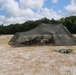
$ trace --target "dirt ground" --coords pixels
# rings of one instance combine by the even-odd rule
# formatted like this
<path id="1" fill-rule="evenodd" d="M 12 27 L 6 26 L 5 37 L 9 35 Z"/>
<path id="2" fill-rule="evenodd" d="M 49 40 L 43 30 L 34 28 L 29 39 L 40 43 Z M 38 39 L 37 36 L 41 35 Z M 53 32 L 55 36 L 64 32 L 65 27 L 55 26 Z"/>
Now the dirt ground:
<path id="1" fill-rule="evenodd" d="M 25 47 L 27 46 L 23 47 L 13 47 L 9 45 L 8 44 L 9 40 L 11 39 L 13 35 L 0 35 L 0 75 L 76 75 L 76 46 L 35 46 Z M 74 53 L 70 54 L 64 54 L 56 52 L 53 50 L 62 49 L 60 48 L 69 49 L 73 49 Z"/>

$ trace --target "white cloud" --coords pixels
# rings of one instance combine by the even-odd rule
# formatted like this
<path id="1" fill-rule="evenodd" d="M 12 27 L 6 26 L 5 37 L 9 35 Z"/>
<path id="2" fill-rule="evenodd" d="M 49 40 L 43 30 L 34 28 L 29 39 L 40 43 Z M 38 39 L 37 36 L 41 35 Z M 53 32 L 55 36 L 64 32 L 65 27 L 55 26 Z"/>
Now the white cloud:
<path id="1" fill-rule="evenodd" d="M 58 13 L 61 14 L 62 14 L 62 10 L 58 10 Z"/>
<path id="2" fill-rule="evenodd" d="M 69 13 L 73 15 L 74 13 L 76 16 L 76 0 L 71 0 L 71 4 L 67 5 L 65 8 L 68 12 L 69 10 Z"/>
<path id="3" fill-rule="evenodd" d="M 19 0 L 19 1 L 21 8 L 25 8 L 23 9 L 30 8 L 37 9 L 41 9 L 43 5 L 45 0 Z"/>
<path id="4" fill-rule="evenodd" d="M 3 24 L 3 22 L 5 18 L 5 16 L 0 16 L 0 24 Z"/>
<path id="5" fill-rule="evenodd" d="M 58 19 L 62 17 L 63 16 L 56 14 L 58 13 L 53 10 L 54 9 L 49 9 L 45 7 L 44 9 L 43 6 L 45 0 L 19 0 L 19 2 L 18 2 L 15 0 L 0 0 L 1 5 L 2 3 L 2 7 L 5 11 L 6 9 L 6 14 L 2 16 L 1 14 L 0 17 L 0 25 L 2 23 L 6 25 L 9 24 L 22 23 L 28 20 L 36 20 L 41 18 L 46 17 L 50 19 L 55 18 L 53 19 Z M 35 10 L 37 11 L 34 11 Z"/>
<path id="6" fill-rule="evenodd" d="M 57 3 L 58 0 L 51 0 L 53 4 L 54 3 Z"/>
<path id="7" fill-rule="evenodd" d="M 11 17 L 11 16 L 15 17 L 20 15 L 20 11 L 19 7 L 18 2 L 17 2 L 13 0 L 9 0 L 11 1 L 7 0 L 7 4 L 6 2 L 3 6 L 7 11 L 6 17 L 7 15 L 7 17 Z"/>
<path id="8" fill-rule="evenodd" d="M 61 15 L 58 15 L 53 9 L 43 8 L 41 12 L 39 14 L 43 17 L 47 17 L 49 19 L 53 19 L 51 18 L 57 19 L 61 18 Z"/>

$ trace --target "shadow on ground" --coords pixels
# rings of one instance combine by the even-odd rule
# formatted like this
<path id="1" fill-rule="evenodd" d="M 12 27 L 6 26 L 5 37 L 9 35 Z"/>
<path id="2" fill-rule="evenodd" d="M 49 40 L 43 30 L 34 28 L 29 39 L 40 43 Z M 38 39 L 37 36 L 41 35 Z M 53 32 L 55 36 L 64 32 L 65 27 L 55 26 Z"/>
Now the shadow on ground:
<path id="1" fill-rule="evenodd" d="M 49 44 L 35 44 L 31 45 L 21 44 L 13 44 L 15 45 L 10 45 L 10 46 L 15 48 L 20 47 L 32 47 L 41 46 L 39 47 L 44 46 L 55 46 L 57 45 Z"/>

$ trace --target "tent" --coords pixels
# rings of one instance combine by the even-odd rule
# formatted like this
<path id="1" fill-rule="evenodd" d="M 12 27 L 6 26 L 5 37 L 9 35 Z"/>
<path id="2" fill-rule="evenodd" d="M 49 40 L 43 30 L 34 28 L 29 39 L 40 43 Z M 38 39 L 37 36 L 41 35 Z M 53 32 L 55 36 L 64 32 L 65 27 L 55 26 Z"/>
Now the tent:
<path id="1" fill-rule="evenodd" d="M 43 24 L 45 23 L 38 25 L 38 26 L 31 30 L 24 32 L 19 32 L 15 33 L 15 34 L 11 40 L 10 39 L 9 44 L 23 44 L 27 45 L 40 44 L 40 45 L 43 44 L 57 45 L 61 46 L 59 45 L 63 46 L 67 46 L 76 45 L 76 38 L 69 32 L 65 26 L 61 24 L 55 24 L 57 25 L 52 24 L 54 25 L 50 24 Z"/>

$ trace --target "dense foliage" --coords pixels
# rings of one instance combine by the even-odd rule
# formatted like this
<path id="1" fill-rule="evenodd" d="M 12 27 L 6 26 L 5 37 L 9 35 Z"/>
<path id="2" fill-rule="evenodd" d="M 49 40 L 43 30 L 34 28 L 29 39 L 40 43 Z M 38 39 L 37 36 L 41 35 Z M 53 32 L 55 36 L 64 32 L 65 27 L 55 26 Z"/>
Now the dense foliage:
<path id="1" fill-rule="evenodd" d="M 7 26 L 1 25 L 0 26 L 0 34 L 13 34 L 17 32 L 20 32 L 27 31 L 34 28 L 40 24 L 43 23 L 52 24 L 56 24 L 61 23 L 67 27 L 70 32 L 74 34 L 75 32 L 76 34 L 76 16 L 69 16 L 71 17 L 62 18 L 59 20 L 53 20 L 55 19 L 50 20 L 46 18 L 43 18 L 39 20 L 33 21 L 28 21 L 22 24 L 12 24 Z"/>

